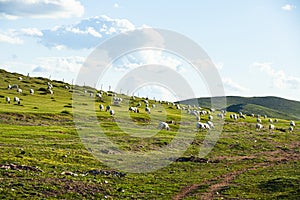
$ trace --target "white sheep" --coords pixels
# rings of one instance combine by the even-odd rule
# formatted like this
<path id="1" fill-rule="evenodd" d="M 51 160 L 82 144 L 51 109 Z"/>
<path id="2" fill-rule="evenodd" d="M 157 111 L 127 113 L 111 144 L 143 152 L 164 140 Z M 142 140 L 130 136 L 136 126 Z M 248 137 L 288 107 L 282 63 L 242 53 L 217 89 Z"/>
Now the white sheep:
<path id="1" fill-rule="evenodd" d="M 135 106 L 137 107 L 141 107 L 141 103 L 139 103 Z"/>
<path id="2" fill-rule="evenodd" d="M 48 90 L 51 96 L 52 95 L 54 94 L 53 90 L 50 89 Z"/>
<path id="3" fill-rule="evenodd" d="M 292 127 L 294 126 L 291 126 L 288 128 L 289 132 L 292 132 L 294 128 Z"/>
<path id="4" fill-rule="evenodd" d="M 106 112 L 110 110 L 111 109 L 110 105 L 107 105 L 106 108 Z"/>
<path id="5" fill-rule="evenodd" d="M 34 94 L 34 90 L 32 89 L 30 89 L 30 94 L 33 95 Z"/>
<path id="6" fill-rule="evenodd" d="M 224 117 L 224 114 L 222 113 L 218 113 L 217 116 L 218 117 L 221 119 L 225 118 Z"/>
<path id="7" fill-rule="evenodd" d="M 139 113 L 139 111 L 137 107 L 131 107 L 130 106 L 129 111 L 137 113 Z"/>
<path id="8" fill-rule="evenodd" d="M 98 94 L 97 92 L 96 97 L 100 99 L 102 98 L 102 95 L 99 93 Z"/>
<path id="9" fill-rule="evenodd" d="M 17 87 L 17 92 L 20 94 L 22 94 L 22 89 L 18 88 Z"/>
<path id="10" fill-rule="evenodd" d="M 290 121 L 290 126 L 296 127 L 295 126 L 295 122 L 294 121 Z"/>
<path id="11" fill-rule="evenodd" d="M 9 84 L 7 88 L 10 89 L 12 89 L 12 86 Z"/>
<path id="12" fill-rule="evenodd" d="M 163 130 L 161 129 L 165 129 L 169 131 L 170 129 L 169 125 L 165 122 L 160 122 L 158 128 L 158 129 Z"/>
<path id="13" fill-rule="evenodd" d="M 230 117 L 232 119 L 237 120 L 238 118 L 237 114 L 231 114 Z"/>
<path id="14" fill-rule="evenodd" d="M 208 124 L 210 128 L 214 128 L 214 125 L 212 121 L 207 121 L 206 124 Z"/>
<path id="15" fill-rule="evenodd" d="M 103 111 L 104 109 L 104 107 L 101 103 L 99 106 L 100 111 Z"/>
<path id="16" fill-rule="evenodd" d="M 151 111 L 149 107 L 146 107 L 145 110 L 148 114 L 150 114 L 150 110 Z"/>
<path id="17" fill-rule="evenodd" d="M 259 123 L 257 123 L 256 126 L 256 130 L 259 130 L 263 128 L 263 125 Z"/>
<path id="18" fill-rule="evenodd" d="M 196 117 L 196 121 L 200 121 L 201 120 L 200 116 L 197 115 Z"/>
<path id="19" fill-rule="evenodd" d="M 257 123 L 261 123 L 262 122 L 260 118 L 257 118 Z"/>
<path id="20" fill-rule="evenodd" d="M 270 131 L 275 129 L 275 126 L 273 124 L 269 124 L 269 129 Z"/>
<path id="21" fill-rule="evenodd" d="M 115 114 L 114 110 L 110 110 L 110 114 L 111 116 L 115 115 Z"/>
<path id="22" fill-rule="evenodd" d="M 91 91 L 89 95 L 91 97 L 93 97 L 94 95 Z"/>
<path id="23" fill-rule="evenodd" d="M 154 104 L 152 104 L 152 108 L 155 108 L 157 106 Z"/>
<path id="24" fill-rule="evenodd" d="M 200 122 L 196 122 L 196 129 L 199 130 L 199 129 L 203 130 L 207 129 L 205 130 L 210 130 L 210 128 L 209 124 Z"/>
<path id="25" fill-rule="evenodd" d="M 239 116 L 241 119 L 246 119 L 246 116 L 243 114 Z"/>
<path id="26" fill-rule="evenodd" d="M 277 123 L 278 121 L 278 119 L 274 119 L 274 123 Z"/>
<path id="27" fill-rule="evenodd" d="M 18 97 L 14 97 L 14 102 L 18 102 L 16 103 L 20 104 L 20 99 Z"/>
<path id="28" fill-rule="evenodd" d="M 208 116 L 209 121 L 212 121 L 213 120 L 213 116 L 211 115 Z"/>
<path id="29" fill-rule="evenodd" d="M 21 81 L 24 79 L 22 77 L 18 77 L 18 80 Z"/>
<path id="30" fill-rule="evenodd" d="M 176 107 L 176 109 L 180 109 L 180 105 L 177 104 Z"/>
<path id="31" fill-rule="evenodd" d="M 269 123 L 273 123 L 273 120 L 271 118 L 267 121 L 269 121 Z"/>
<path id="32" fill-rule="evenodd" d="M 9 105 L 10 103 L 10 97 L 6 97 L 6 101 Z"/>

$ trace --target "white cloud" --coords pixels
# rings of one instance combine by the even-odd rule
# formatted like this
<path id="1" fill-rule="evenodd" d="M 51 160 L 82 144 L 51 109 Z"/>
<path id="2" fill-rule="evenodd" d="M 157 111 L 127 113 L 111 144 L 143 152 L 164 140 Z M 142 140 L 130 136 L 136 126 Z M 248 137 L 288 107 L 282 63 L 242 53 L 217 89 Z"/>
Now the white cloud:
<path id="1" fill-rule="evenodd" d="M 115 8 L 119 8 L 119 4 L 118 3 L 114 3 L 113 7 Z"/>
<path id="2" fill-rule="evenodd" d="M 0 0 L 0 17 L 8 19 L 15 19 L 24 17 L 39 18 L 61 18 L 78 17 L 82 16 L 84 12 L 84 8 L 79 1 L 75 0 Z"/>
<path id="3" fill-rule="evenodd" d="M 81 20 L 79 23 L 67 26 L 57 26 L 50 29 L 45 30 L 41 30 L 42 35 L 36 35 L 36 37 L 40 38 L 40 43 L 47 47 L 54 48 L 58 46 L 63 46 L 67 48 L 74 49 L 88 49 L 96 47 L 100 43 L 109 38 L 117 34 L 136 29 L 135 25 L 126 19 L 113 19 L 107 16 L 103 15 L 89 18 Z"/>
<path id="4" fill-rule="evenodd" d="M 0 42 L 8 43 L 13 44 L 23 44 L 24 42 L 23 40 L 13 35 L 11 36 L 12 35 L 8 35 L 0 33 Z"/>
<path id="5" fill-rule="evenodd" d="M 272 80 L 272 86 L 274 86 L 279 89 L 287 89 L 285 88 L 292 89 L 299 89 L 300 87 L 300 78 L 289 75 L 288 75 L 282 70 L 276 70 L 272 67 L 272 63 L 260 63 L 256 62 L 251 65 L 254 67 L 259 68 L 259 70 L 266 73 Z"/>
<path id="6" fill-rule="evenodd" d="M 21 29 L 21 33 L 25 34 L 23 35 L 32 36 L 43 36 L 43 33 L 41 31 L 36 28 L 23 28 L 25 29 Z"/>
<path id="7" fill-rule="evenodd" d="M 290 11 L 296 8 L 296 6 L 289 4 L 287 4 L 281 7 L 282 9 L 282 10 L 286 11 Z"/>
<path id="8" fill-rule="evenodd" d="M 225 90 L 228 90 L 234 92 L 242 92 L 247 90 L 247 89 L 234 81 L 231 78 L 225 77 L 223 78 L 222 79 L 222 80 Z"/>

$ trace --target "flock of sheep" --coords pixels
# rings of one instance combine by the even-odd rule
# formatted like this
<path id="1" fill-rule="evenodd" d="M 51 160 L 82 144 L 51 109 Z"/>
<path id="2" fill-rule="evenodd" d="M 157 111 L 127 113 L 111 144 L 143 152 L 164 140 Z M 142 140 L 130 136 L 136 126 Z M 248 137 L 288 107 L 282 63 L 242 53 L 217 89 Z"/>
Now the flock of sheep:
<path id="1" fill-rule="evenodd" d="M 173 106 L 177 109 L 183 111 L 185 110 L 187 114 L 194 116 L 196 120 L 196 130 L 209 130 L 214 128 L 213 117 L 211 113 L 215 112 L 215 109 L 206 110 L 199 107 L 189 105 L 185 106 L 169 102 L 163 102 L 169 105 Z M 137 103 L 136 106 L 132 106 L 128 109 L 130 112 L 139 113 L 143 102 L 144 104 L 146 113 L 151 114 L 151 110 L 148 99 L 144 99 L 141 103 Z M 257 124 L 255 125 L 257 131 L 263 128 L 261 117 L 260 115 L 251 114 L 250 117 L 254 118 L 256 117 Z M 115 112 L 108 104 L 104 110 L 104 105 L 100 103 L 99 107 L 100 111 L 104 111 L 109 112 L 111 116 L 115 116 Z M 233 119 L 235 121 L 239 119 L 246 119 L 246 115 L 240 112 L 241 113 L 236 113 L 230 114 L 230 119 Z M 114 106 L 118 106 L 122 103 L 123 99 L 119 97 L 115 94 L 113 94 L 112 103 Z M 11 90 L 15 89 L 18 94 L 21 95 L 23 91 L 17 84 L 11 85 L 9 84 L 7 88 Z M 161 121 L 158 125 L 158 129 L 170 130 L 169 123 Z M 275 129 L 274 123 L 278 123 L 278 120 L 269 118 L 268 120 L 269 124 L 268 128 L 271 131 Z M 47 93 L 54 95 L 53 89 L 53 85 L 49 82 L 47 82 Z M 226 110 L 222 110 L 215 115 L 219 118 L 223 120 L 226 115 Z M 295 122 L 290 120 L 288 131 L 293 131 L 295 126 Z M 100 93 L 96 93 L 96 98 L 102 99 L 102 95 L 107 95 L 107 92 L 101 91 Z M 22 103 L 21 102 L 19 97 L 15 96 L 12 100 L 18 104 Z M 207 122 L 201 122 L 201 116 L 204 116 L 207 115 Z M 6 99 L 6 103 L 10 104 L 11 100 L 7 95 Z M 94 93 L 90 91 L 89 96 L 94 99 Z M 34 90 L 32 88 L 28 91 L 32 95 L 34 94 Z M 157 106 L 154 104 L 151 105 L 153 109 Z M 71 89 L 66 84 L 65 89 Z M 18 80 L 22 82 L 22 77 L 19 77 Z M 86 95 L 88 91 L 84 90 L 84 94 Z M 158 101 L 159 105 L 163 103 L 162 101 Z M 132 96 L 132 100 L 136 100 L 134 96 Z M 266 119 L 267 119 L 267 116 L 262 116 Z"/>

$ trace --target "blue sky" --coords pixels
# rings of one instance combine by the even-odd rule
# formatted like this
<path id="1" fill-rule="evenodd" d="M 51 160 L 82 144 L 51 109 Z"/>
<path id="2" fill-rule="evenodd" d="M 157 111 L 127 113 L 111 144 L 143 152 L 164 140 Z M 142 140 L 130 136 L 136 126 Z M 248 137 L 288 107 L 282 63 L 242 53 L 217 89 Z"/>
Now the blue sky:
<path id="1" fill-rule="evenodd" d="M 128 31 L 145 26 L 171 30 L 187 36 L 201 46 L 207 53 L 216 65 L 223 82 L 226 95 L 255 96 L 261 96 L 272 95 L 300 101 L 300 9 L 300 2 L 295 0 L 264 0 L 240 1 L 236 0 L 220 1 L 149 1 L 136 1 L 54 0 L 0 0 L 0 68 L 25 74 L 29 73 L 33 76 L 43 76 L 70 82 L 75 79 L 78 71 L 85 60 L 98 44 L 121 32 Z M 158 96 L 163 93 L 170 99 L 174 98 L 163 89 L 144 88 L 144 93 L 149 93 L 153 96 Z M 195 89 L 197 96 L 209 96 L 209 92 L 205 91 L 205 83 L 198 83 Z M 104 83 L 104 87 L 116 85 L 111 77 Z M 147 56 L 143 56 L 141 63 L 148 63 Z M 177 62 L 171 59 L 171 63 L 165 62 L 164 64 L 176 65 Z"/>

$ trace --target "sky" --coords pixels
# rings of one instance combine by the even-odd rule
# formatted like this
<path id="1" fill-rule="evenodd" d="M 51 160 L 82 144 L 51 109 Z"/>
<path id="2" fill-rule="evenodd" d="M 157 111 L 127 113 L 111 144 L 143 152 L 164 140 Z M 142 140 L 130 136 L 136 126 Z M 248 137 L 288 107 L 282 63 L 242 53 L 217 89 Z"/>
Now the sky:
<path id="1" fill-rule="evenodd" d="M 196 43 L 205 51 L 216 67 L 224 88 L 225 95 L 252 96 L 276 96 L 300 101 L 300 0 L 253 0 L 241 1 L 237 0 L 217 1 L 192 0 L 187 2 L 179 1 L 133 1 L 57 0 L 0 0 L 0 68 L 12 72 L 16 72 L 32 76 L 41 76 L 57 80 L 63 80 L 70 83 L 77 80 L 78 74 L 89 56 L 98 46 L 116 36 L 133 30 L 145 28 L 154 28 L 170 30 L 185 36 Z M 101 80 L 95 81 L 93 85 L 108 90 L 110 85 L 114 90 L 123 75 L 145 64 L 159 64 L 168 66 L 184 77 L 193 89 L 196 97 L 206 97 L 212 94 L 207 85 L 204 78 L 194 77 L 193 68 L 189 63 L 175 55 L 159 51 L 142 51 L 122 56 L 115 61 L 103 76 Z M 160 99 L 177 100 L 176 91 L 168 91 L 168 87 L 161 87 L 157 85 L 147 85 L 135 90 L 134 94 Z"/>

